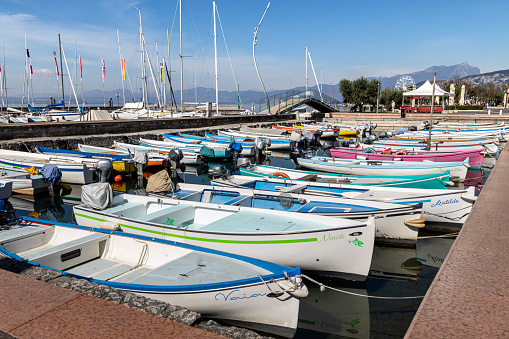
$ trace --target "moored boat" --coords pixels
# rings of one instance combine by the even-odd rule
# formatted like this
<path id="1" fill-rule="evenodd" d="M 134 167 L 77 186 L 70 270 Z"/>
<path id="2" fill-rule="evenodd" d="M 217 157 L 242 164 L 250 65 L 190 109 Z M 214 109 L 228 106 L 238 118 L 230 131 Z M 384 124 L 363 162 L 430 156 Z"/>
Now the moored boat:
<path id="1" fill-rule="evenodd" d="M 435 175 L 417 175 L 395 176 L 357 176 L 323 172 L 309 171 L 262 165 L 252 165 L 247 168 L 240 168 L 239 171 L 244 176 L 270 177 L 303 181 L 323 182 L 334 183 L 343 183 L 364 186 L 384 186 L 391 187 L 414 188 L 444 189 L 454 184 L 449 181 L 451 174 L 447 171 L 441 174 Z"/>
<path id="2" fill-rule="evenodd" d="M 364 280 L 369 270 L 375 234 L 374 221 L 372 217 L 366 222 L 330 217 L 278 211 L 274 210 L 269 213 L 264 209 L 189 201 L 184 201 L 126 194 L 114 196 L 111 206 L 102 210 L 94 209 L 88 204 L 74 206 L 74 212 L 77 223 L 84 226 L 93 226 L 99 221 L 121 226 L 124 230 L 137 234 L 148 235 L 174 241 L 183 241 L 187 243 L 270 261 L 292 267 L 299 266 L 304 270 L 359 280 Z"/>
<path id="3" fill-rule="evenodd" d="M 297 191 L 293 186 L 285 187 L 275 191 L 261 190 L 255 190 L 245 187 L 225 187 L 179 183 L 179 189 L 170 194 L 171 199 L 205 202 L 212 204 L 225 204 L 231 206 L 239 206 L 259 208 L 274 211 L 274 210 L 301 213 L 313 215 L 322 215 L 366 221 L 369 217 L 375 217 L 376 240 L 388 243 L 415 244 L 418 234 L 418 227 L 424 227 L 424 218 L 421 218 L 421 202 L 409 203 L 404 205 L 377 201 L 359 200 L 330 195 L 319 196 Z"/>
<path id="4" fill-rule="evenodd" d="M 283 336 L 292 337 L 297 326 L 300 297 L 307 297 L 308 290 L 301 280 L 299 268 L 290 268 L 254 259 L 152 237 L 128 234 L 111 230 L 102 229 L 97 221 L 93 227 L 85 227 L 30 218 L 22 218 L 18 224 L 0 232 L 0 252 L 11 258 L 54 270 L 65 275 L 80 278 L 194 310 L 207 317 L 219 318 L 229 322 Z M 272 316 L 266 317 L 266 311 L 269 307 Z"/>

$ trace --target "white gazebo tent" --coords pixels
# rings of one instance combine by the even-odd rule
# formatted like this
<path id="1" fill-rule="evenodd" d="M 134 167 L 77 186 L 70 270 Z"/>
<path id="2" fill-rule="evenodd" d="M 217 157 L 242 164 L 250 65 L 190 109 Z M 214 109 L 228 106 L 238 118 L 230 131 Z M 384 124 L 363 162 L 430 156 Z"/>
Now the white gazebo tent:
<path id="1" fill-rule="evenodd" d="M 403 104 L 405 97 L 417 98 L 428 97 L 432 98 L 433 94 L 433 84 L 430 83 L 430 81 L 426 81 L 423 85 L 418 88 L 414 90 L 403 93 Z M 445 107 L 445 99 L 450 97 L 450 93 L 444 90 L 435 83 L 435 91 L 434 95 L 439 101 L 441 97 L 442 109 L 446 108 Z M 415 99 L 412 99 L 412 107 L 415 107 Z"/>

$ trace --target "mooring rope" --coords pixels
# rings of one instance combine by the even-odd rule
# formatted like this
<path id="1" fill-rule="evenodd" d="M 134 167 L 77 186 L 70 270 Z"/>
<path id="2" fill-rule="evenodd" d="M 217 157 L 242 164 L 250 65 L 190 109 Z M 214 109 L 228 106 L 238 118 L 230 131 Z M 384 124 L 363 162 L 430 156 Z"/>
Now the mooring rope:
<path id="1" fill-rule="evenodd" d="M 339 292 L 356 296 L 368 298 L 381 299 L 390 299 L 394 300 L 409 299 L 417 299 L 424 298 L 424 296 L 420 296 L 400 297 L 391 297 L 373 296 L 365 295 L 347 291 L 332 287 L 319 282 L 308 276 L 303 274 L 301 274 L 302 277 L 307 279 L 310 281 L 315 283 L 320 286 L 320 291 L 324 291 L 326 288 Z"/>

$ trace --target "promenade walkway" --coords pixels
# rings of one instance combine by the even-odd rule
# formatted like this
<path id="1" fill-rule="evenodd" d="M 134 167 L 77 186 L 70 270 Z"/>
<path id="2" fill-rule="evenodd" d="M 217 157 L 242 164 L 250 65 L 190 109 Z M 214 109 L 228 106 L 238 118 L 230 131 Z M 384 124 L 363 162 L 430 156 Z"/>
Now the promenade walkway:
<path id="1" fill-rule="evenodd" d="M 0 269 L 0 338 L 148 338 L 198 338 L 202 339 L 225 338 L 216 334 L 152 315 L 117 304 L 20 275 Z"/>
<path id="2" fill-rule="evenodd" d="M 424 338 L 509 338 L 509 208 L 507 197 L 509 190 L 509 150 L 507 146 L 502 152 L 477 201 L 472 212 L 468 218 L 421 304 L 404 338 L 412 339 Z"/>

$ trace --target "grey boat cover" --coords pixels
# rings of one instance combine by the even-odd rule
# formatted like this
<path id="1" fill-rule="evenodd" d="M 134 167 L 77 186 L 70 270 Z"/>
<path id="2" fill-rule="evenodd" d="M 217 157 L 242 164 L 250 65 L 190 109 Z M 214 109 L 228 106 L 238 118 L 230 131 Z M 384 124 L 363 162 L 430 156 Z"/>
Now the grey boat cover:
<path id="1" fill-rule="evenodd" d="M 106 182 L 104 183 L 94 183 L 82 186 L 81 200 L 83 204 L 87 204 L 94 209 L 99 210 L 103 210 L 110 206 L 113 198 L 113 191 L 111 185 Z"/>

